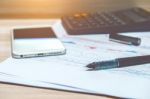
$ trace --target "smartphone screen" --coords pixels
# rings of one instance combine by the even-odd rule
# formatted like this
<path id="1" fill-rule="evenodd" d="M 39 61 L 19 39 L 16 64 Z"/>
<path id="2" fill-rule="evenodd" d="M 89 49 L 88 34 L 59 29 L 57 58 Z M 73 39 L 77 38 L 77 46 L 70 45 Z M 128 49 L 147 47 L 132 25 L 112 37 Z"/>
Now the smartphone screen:
<path id="1" fill-rule="evenodd" d="M 60 55 L 65 54 L 66 50 L 62 43 L 61 42 L 57 37 L 51 27 L 35 27 L 29 28 L 29 27 L 27 28 L 17 28 L 13 29 L 12 38 L 12 56 L 15 58 L 23 58 L 32 57 L 41 56 L 56 55 Z"/>
<path id="2" fill-rule="evenodd" d="M 34 38 L 56 38 L 56 36 L 54 32 L 51 27 L 41 27 L 39 28 L 30 28 L 18 29 L 14 29 L 13 31 L 14 35 L 14 39 L 18 39 L 25 38 L 23 39 L 27 38 L 25 39 Z"/>

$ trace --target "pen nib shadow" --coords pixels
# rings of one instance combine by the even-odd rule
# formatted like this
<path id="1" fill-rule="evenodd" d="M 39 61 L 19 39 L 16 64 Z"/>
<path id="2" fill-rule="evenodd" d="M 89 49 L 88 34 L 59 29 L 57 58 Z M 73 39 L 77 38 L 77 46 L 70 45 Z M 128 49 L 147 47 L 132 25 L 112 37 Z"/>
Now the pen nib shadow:
<path id="1" fill-rule="evenodd" d="M 97 71 L 94 69 L 88 69 L 85 71 Z"/>

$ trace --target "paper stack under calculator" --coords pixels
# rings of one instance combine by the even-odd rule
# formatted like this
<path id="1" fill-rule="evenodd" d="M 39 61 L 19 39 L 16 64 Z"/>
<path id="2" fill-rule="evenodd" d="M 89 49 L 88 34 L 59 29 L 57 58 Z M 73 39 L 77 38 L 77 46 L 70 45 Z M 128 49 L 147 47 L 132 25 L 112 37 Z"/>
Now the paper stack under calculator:
<path id="1" fill-rule="evenodd" d="M 64 33 L 61 37 L 60 38 L 67 50 L 67 55 L 34 58 L 20 59 L 16 59 L 10 58 L 0 64 L 0 81 L 28 85 L 41 87 L 52 88 L 89 93 L 102 94 L 120 97 L 131 98 L 142 98 L 146 99 L 150 98 L 150 64 L 126 67 L 127 68 L 119 68 L 106 70 L 96 71 L 87 71 L 86 65 L 92 62 L 113 59 L 123 57 L 135 56 L 142 55 L 146 55 L 150 54 L 150 44 L 147 43 L 148 40 L 150 40 L 150 33 L 134 33 L 130 34 L 130 33 L 125 34 L 142 38 L 142 44 L 139 46 L 131 46 L 108 41 L 108 34 L 98 35 L 73 36 L 66 35 L 64 30 L 61 29 L 61 27 L 57 27 L 56 23 L 55 32 L 60 32 Z"/>

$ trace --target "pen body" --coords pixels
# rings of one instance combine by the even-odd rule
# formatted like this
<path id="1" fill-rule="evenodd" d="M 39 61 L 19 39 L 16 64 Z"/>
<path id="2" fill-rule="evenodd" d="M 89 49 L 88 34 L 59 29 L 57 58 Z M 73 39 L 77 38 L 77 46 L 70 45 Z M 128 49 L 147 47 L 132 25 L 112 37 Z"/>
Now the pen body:
<path id="1" fill-rule="evenodd" d="M 119 67 L 123 67 L 127 66 L 138 65 L 148 63 L 150 63 L 150 55 L 146 55 L 148 56 L 138 56 L 134 57 L 122 58 L 117 59 L 118 63 L 119 63 Z"/>
<path id="2" fill-rule="evenodd" d="M 93 70 L 99 70 L 108 69 L 117 68 L 130 66 L 134 65 L 138 65 L 143 64 L 150 63 L 150 55 L 145 55 L 147 56 L 138 56 L 134 57 L 120 58 L 112 60 L 98 62 L 94 62 L 90 64 L 86 65 L 88 66 L 85 66 Z"/>

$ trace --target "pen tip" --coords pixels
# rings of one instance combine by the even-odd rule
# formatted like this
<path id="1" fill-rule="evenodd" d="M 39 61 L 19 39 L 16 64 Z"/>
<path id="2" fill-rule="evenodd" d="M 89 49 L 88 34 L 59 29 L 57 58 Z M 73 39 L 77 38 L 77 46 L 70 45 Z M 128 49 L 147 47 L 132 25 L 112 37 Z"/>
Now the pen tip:
<path id="1" fill-rule="evenodd" d="M 94 69 L 96 67 L 95 62 L 92 63 L 87 65 L 86 67 Z"/>

